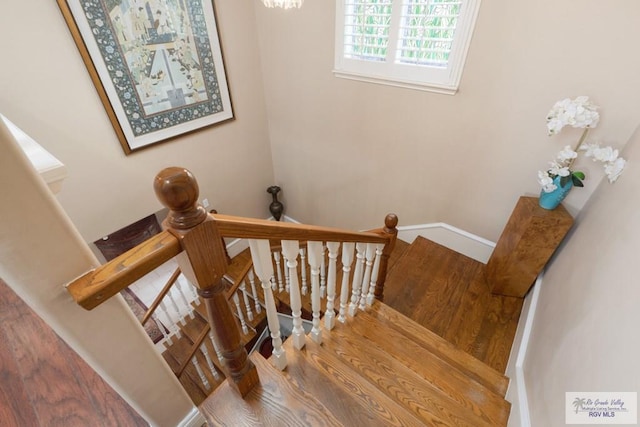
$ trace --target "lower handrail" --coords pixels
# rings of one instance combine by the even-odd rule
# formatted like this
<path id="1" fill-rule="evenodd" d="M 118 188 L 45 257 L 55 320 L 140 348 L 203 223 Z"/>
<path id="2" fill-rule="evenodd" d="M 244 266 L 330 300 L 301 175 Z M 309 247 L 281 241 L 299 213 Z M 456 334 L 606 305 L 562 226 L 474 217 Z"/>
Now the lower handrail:
<path id="1" fill-rule="evenodd" d="M 93 269 L 67 285 L 67 289 L 77 304 L 88 310 L 93 309 L 109 298 L 115 295 L 137 280 L 141 278 L 181 252 L 182 248 L 179 239 L 168 231 L 163 231 L 100 267 Z"/>

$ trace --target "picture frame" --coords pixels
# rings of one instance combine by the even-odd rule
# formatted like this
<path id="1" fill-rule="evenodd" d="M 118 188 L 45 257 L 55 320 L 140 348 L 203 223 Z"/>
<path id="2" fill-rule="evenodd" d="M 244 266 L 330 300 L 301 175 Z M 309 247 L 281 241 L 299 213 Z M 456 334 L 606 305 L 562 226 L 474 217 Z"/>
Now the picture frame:
<path id="1" fill-rule="evenodd" d="M 218 31 L 213 0 L 56 0 L 60 8 L 104 106 L 126 155 L 144 148 L 210 126 L 230 120 L 234 117 Z"/>

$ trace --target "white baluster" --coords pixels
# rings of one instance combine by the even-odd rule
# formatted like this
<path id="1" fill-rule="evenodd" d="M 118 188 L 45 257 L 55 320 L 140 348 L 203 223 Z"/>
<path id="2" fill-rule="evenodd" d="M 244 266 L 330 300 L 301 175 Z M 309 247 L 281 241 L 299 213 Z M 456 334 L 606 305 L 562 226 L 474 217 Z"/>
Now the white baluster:
<path id="1" fill-rule="evenodd" d="M 290 292 L 291 274 L 290 270 L 286 261 L 286 256 L 283 250 L 283 255 L 285 258 L 285 266 L 284 270 L 285 282 L 285 292 L 289 293 Z M 297 269 L 296 271 L 296 284 L 297 282 Z"/>
<path id="2" fill-rule="evenodd" d="M 312 304 L 313 326 L 310 335 L 313 341 L 318 343 L 322 343 L 322 331 L 320 328 L 320 313 L 321 309 L 320 304 L 320 287 L 319 278 L 322 253 L 322 242 L 317 242 L 313 241 L 307 243 L 308 249 L 308 260 L 311 272 L 311 296 Z"/>
<path id="3" fill-rule="evenodd" d="M 302 283 L 301 293 L 302 295 L 306 295 L 308 291 L 307 277 L 306 270 L 306 252 L 305 248 L 300 248 L 299 252 L 300 254 L 301 277 L 301 285 Z"/>
<path id="4" fill-rule="evenodd" d="M 275 261 L 277 275 L 278 291 L 283 293 L 284 289 L 284 285 L 282 273 L 281 268 L 281 256 L 280 252 L 274 252 L 273 255 Z M 276 289 L 272 287 L 273 291 L 274 290 Z M 273 284 L 275 285 L 275 280 Z"/>
<path id="5" fill-rule="evenodd" d="M 326 272 L 325 251 L 326 247 L 322 245 L 321 254 L 320 277 L 320 294 L 321 298 L 324 298 L 326 294 Z"/>
<path id="6" fill-rule="evenodd" d="M 346 318 L 347 304 L 349 296 L 349 277 L 354 256 L 355 243 L 351 242 L 344 242 L 342 246 L 342 256 L 341 260 L 342 264 L 342 277 L 340 299 L 340 306 L 338 320 L 342 323 L 346 323 Z"/>
<path id="7" fill-rule="evenodd" d="M 239 300 L 238 292 L 235 292 L 232 297 L 232 299 L 236 307 L 237 315 L 240 321 L 242 330 L 245 335 L 249 333 L 247 325 L 244 316 L 240 303 L 240 298 Z"/>
<path id="8" fill-rule="evenodd" d="M 375 245 L 371 243 L 368 243 L 366 249 L 366 255 L 365 253 L 366 262 L 364 275 L 362 283 L 361 297 L 359 303 L 359 310 L 365 310 L 366 306 L 366 299 L 368 291 L 372 270 L 374 257 L 375 257 Z"/>
<path id="9" fill-rule="evenodd" d="M 200 349 L 204 355 L 208 366 L 210 371 L 212 374 L 215 380 L 219 381 L 221 378 L 209 354 L 206 344 L 203 343 L 200 348 Z"/>
<path id="10" fill-rule="evenodd" d="M 196 316 L 193 312 L 193 309 L 186 296 L 181 286 L 180 282 L 176 280 L 173 287 L 176 288 L 182 302 L 183 303 L 186 310 L 187 315 L 192 319 Z"/>
<path id="11" fill-rule="evenodd" d="M 179 327 L 176 322 L 174 322 L 167 309 L 166 305 L 163 299 L 160 303 L 159 307 L 160 307 L 161 311 L 165 316 L 167 320 L 165 324 L 170 330 L 172 334 L 176 335 L 178 339 L 181 338 L 181 331 Z"/>
<path id="12" fill-rule="evenodd" d="M 264 295 L 268 326 L 270 331 L 273 347 L 271 360 L 272 359 L 276 368 L 280 370 L 284 370 L 287 364 L 286 354 L 282 346 L 282 342 L 279 322 L 272 290 L 270 286 L 270 278 L 273 277 L 273 266 L 271 262 L 269 240 L 255 240 L 251 239 L 249 242 L 250 249 L 255 271 L 261 283 Z"/>
<path id="13" fill-rule="evenodd" d="M 152 319 L 155 321 L 163 336 L 164 340 L 170 340 L 170 336 L 167 332 L 167 330 L 160 320 L 155 311 L 153 314 L 152 312 Z"/>
<path id="14" fill-rule="evenodd" d="M 216 342 L 212 331 L 209 332 L 209 336 L 210 342 L 211 342 L 216 353 L 216 355 L 220 363 L 224 363 L 223 358 L 223 356 Z"/>
<path id="15" fill-rule="evenodd" d="M 371 306 L 375 297 L 375 289 L 378 277 L 379 269 L 384 246 L 384 244 L 377 244 L 375 251 L 375 258 L 372 270 L 369 289 L 366 302 L 367 306 Z"/>
<path id="16" fill-rule="evenodd" d="M 196 357 L 194 356 L 191 360 L 203 384 L 206 390 L 209 390 L 211 387 L 199 364 Z"/>
<path id="17" fill-rule="evenodd" d="M 246 312 L 248 317 L 249 321 L 253 321 L 254 316 L 253 313 L 250 301 L 249 295 L 246 288 L 246 282 L 244 279 L 239 287 L 239 288 L 242 293 L 245 305 Z"/>
<path id="18" fill-rule="evenodd" d="M 175 312 L 176 318 L 176 322 L 180 322 L 182 325 L 186 325 L 186 321 L 183 316 L 173 296 L 173 286 L 167 293 L 166 295 L 171 303 L 171 305 L 173 308 Z"/>
<path id="19" fill-rule="evenodd" d="M 327 279 L 327 299 L 325 315 L 324 317 L 325 321 L 325 329 L 331 330 L 335 325 L 335 317 L 334 304 L 336 292 L 337 261 L 340 244 L 339 242 L 327 242 L 329 261 Z"/>
<path id="20" fill-rule="evenodd" d="M 178 277 L 177 281 L 178 281 L 181 285 L 184 289 L 185 287 L 189 290 L 190 296 L 190 300 L 196 304 L 198 306 L 201 302 L 201 298 L 200 300 L 198 293 L 197 295 L 196 287 L 190 283 L 186 277 L 182 274 Z"/>
<path id="21" fill-rule="evenodd" d="M 351 317 L 355 316 L 357 312 L 358 304 L 362 282 L 364 268 L 365 258 L 365 253 L 366 245 L 363 243 L 356 243 L 356 264 L 353 278 L 352 283 L 352 293 L 351 300 L 349 307 L 348 313 Z"/>
<path id="22" fill-rule="evenodd" d="M 255 279 L 255 275 L 253 269 L 250 269 L 248 273 L 248 279 L 250 283 L 252 291 L 252 293 L 254 301 L 254 305 L 256 313 L 261 313 L 262 309 L 257 291 L 256 286 Z"/>
<path id="23" fill-rule="evenodd" d="M 289 272 L 290 284 L 289 293 L 290 291 L 290 299 L 293 321 L 293 326 L 292 337 L 294 347 L 299 350 L 303 348 L 305 344 L 305 333 L 302 326 L 301 309 L 302 306 L 301 301 L 300 291 L 298 283 L 297 264 L 297 257 L 299 249 L 299 241 L 284 240 L 281 242 L 283 254 L 286 260 L 287 270 Z"/>

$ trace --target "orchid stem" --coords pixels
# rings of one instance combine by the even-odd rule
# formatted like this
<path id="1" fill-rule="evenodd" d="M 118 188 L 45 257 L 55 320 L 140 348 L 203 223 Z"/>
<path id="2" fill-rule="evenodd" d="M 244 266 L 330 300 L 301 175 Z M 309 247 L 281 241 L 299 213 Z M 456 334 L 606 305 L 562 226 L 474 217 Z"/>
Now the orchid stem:
<path id="1" fill-rule="evenodd" d="M 577 153 L 579 149 L 585 140 L 590 128 L 586 127 L 577 143 L 577 144 L 574 150 Z M 568 167 L 570 169 L 575 160 L 575 158 L 571 160 L 569 164 Z"/>

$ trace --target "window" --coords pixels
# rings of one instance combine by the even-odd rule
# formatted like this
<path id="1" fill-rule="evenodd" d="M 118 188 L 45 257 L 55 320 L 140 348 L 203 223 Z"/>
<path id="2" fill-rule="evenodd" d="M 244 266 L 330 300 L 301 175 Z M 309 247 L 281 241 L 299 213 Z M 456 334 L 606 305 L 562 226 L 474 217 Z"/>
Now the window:
<path id="1" fill-rule="evenodd" d="M 335 75 L 341 77 L 451 94 L 457 91 L 480 2 L 480 0 L 337 0 Z"/>

